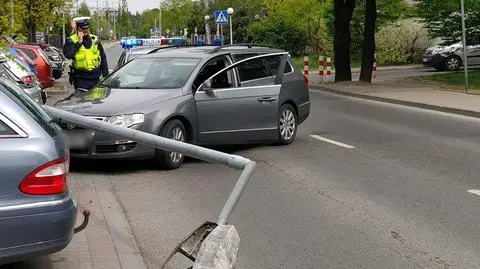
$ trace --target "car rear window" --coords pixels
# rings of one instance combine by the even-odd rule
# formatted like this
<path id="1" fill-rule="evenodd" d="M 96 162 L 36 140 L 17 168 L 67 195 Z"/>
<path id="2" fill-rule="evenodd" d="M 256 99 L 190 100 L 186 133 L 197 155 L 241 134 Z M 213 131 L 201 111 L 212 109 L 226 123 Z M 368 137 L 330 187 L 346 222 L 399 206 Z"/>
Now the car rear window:
<path id="1" fill-rule="evenodd" d="M 264 58 L 268 65 L 270 69 L 271 73 L 271 75 L 276 75 L 281 62 L 282 57 L 280 54 L 279 56 L 275 56 L 269 57 Z M 284 71 L 284 73 L 289 73 L 293 71 L 293 70 L 291 66 L 287 60 Z"/>
<path id="2" fill-rule="evenodd" d="M 22 77 L 28 76 L 29 75 L 29 71 L 23 66 L 19 63 L 18 63 L 16 59 L 12 59 L 8 61 L 3 63 L 3 65 L 7 68 L 16 76 L 18 80 L 16 81 L 20 81 Z"/>
<path id="3" fill-rule="evenodd" d="M 22 52 L 26 54 L 30 59 L 35 60 L 37 57 L 35 53 L 32 49 L 23 48 L 19 48 Z"/>
<path id="4" fill-rule="evenodd" d="M 50 136 L 54 137 L 58 135 L 57 131 L 59 130 L 59 127 L 54 124 L 53 119 L 43 108 L 34 101 L 20 88 L 12 82 L 7 80 L 0 80 L 0 84 L 5 87 L 0 87 L 0 89 L 7 95 L 31 116 Z"/>
<path id="5" fill-rule="evenodd" d="M 239 72 L 240 77 L 240 81 L 243 82 L 256 79 L 259 79 L 271 76 L 271 75 L 265 63 L 262 59 L 258 58 L 256 59 L 248 60 L 242 63 L 238 64 L 237 68 Z"/>

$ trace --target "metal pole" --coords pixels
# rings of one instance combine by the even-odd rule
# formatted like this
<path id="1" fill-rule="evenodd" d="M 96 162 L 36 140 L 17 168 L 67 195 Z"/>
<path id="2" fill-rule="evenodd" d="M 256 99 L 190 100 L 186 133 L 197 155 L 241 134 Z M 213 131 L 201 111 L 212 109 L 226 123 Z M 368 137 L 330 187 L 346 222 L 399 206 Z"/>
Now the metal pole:
<path id="1" fill-rule="evenodd" d="M 233 44 L 233 32 L 232 19 L 232 15 L 234 14 L 230 14 L 229 17 L 230 21 L 229 25 L 230 23 L 229 27 L 230 25 L 230 44 Z"/>
<path id="2" fill-rule="evenodd" d="M 99 35 L 99 25 L 100 25 L 98 17 L 100 16 L 98 16 L 99 12 L 99 0 L 97 0 L 97 6 L 96 17 L 95 15 L 96 19 L 96 34 Z"/>
<path id="3" fill-rule="evenodd" d="M 65 45 L 66 34 L 65 31 L 65 11 L 66 10 L 62 9 L 62 43 L 63 41 L 62 45 Z"/>
<path id="4" fill-rule="evenodd" d="M 464 74 L 464 83 L 465 87 L 464 90 L 466 94 L 468 91 L 468 70 L 467 53 L 466 34 L 465 17 L 464 0 L 461 0 L 461 7 L 462 27 L 462 32 L 463 46 L 463 50 Z"/>
<path id="5" fill-rule="evenodd" d="M 180 152 L 185 155 L 210 162 L 220 163 L 236 169 L 243 169 L 242 173 L 235 184 L 230 194 L 219 215 L 217 223 L 219 225 L 226 224 L 241 196 L 253 173 L 256 166 L 256 162 L 238 155 L 229 154 L 178 141 L 144 132 L 100 121 L 73 113 L 48 106 L 43 106 L 53 117 L 68 122 L 70 122 L 82 127 L 108 133 L 130 139 L 139 143 L 162 149 L 167 151 Z"/>
<path id="6" fill-rule="evenodd" d="M 14 25 L 14 1 L 12 0 L 10 1 L 11 7 L 11 28 L 13 31 Z"/>
<path id="7" fill-rule="evenodd" d="M 226 225 L 232 213 L 234 208 L 238 202 L 240 197 L 241 196 L 253 173 L 256 166 L 256 163 L 252 161 L 246 165 L 235 185 L 220 214 L 217 220 L 217 225 Z"/>
<path id="8" fill-rule="evenodd" d="M 162 4 L 161 0 L 159 0 L 159 36 L 162 36 Z"/>

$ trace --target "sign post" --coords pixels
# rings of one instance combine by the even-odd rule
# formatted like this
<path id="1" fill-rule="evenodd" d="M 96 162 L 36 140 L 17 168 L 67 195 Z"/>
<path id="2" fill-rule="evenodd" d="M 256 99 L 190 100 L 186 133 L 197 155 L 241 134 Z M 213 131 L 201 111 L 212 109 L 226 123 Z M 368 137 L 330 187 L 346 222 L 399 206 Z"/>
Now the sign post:
<path id="1" fill-rule="evenodd" d="M 220 25 L 220 34 L 222 42 L 223 45 L 223 24 L 224 24 L 228 23 L 229 13 L 228 14 L 227 10 L 216 10 L 214 15 L 215 17 L 215 23 L 217 23 L 217 25 Z"/>
<path id="2" fill-rule="evenodd" d="M 462 27 L 463 53 L 464 73 L 464 82 L 465 86 L 464 90 L 466 94 L 468 91 L 468 70 L 467 55 L 467 51 L 466 36 L 465 15 L 464 0 L 461 0 L 461 15 Z"/>

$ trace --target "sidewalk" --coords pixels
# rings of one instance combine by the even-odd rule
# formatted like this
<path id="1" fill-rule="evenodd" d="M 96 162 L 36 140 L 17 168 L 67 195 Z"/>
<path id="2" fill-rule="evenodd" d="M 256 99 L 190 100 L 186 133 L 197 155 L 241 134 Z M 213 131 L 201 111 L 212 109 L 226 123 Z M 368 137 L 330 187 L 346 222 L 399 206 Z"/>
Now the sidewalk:
<path id="1" fill-rule="evenodd" d="M 92 180 L 88 177 L 77 178 L 75 175 L 71 175 L 70 182 L 74 187 L 79 204 L 79 213 L 77 221 L 77 225 L 82 222 L 83 217 L 80 213 L 83 209 L 88 208 L 91 212 L 90 221 L 86 229 L 73 236 L 71 243 L 63 250 L 57 253 L 50 255 L 46 267 L 52 269 L 147 269 L 139 250 L 129 224 L 125 217 L 122 209 L 106 180 Z"/>
<path id="2" fill-rule="evenodd" d="M 381 81 L 370 84 L 358 82 L 327 83 L 321 84 L 310 84 L 310 88 L 333 93 L 360 98 L 415 107 L 480 118 L 480 95 L 470 94 L 443 90 L 437 86 L 429 84 L 388 81 Z"/>

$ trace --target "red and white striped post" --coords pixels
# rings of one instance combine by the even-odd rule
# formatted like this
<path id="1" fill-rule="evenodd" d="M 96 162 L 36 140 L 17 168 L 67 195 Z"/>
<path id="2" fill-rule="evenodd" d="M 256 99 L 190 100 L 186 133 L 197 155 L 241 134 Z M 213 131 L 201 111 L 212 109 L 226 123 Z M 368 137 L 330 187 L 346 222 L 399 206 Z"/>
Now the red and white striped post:
<path id="1" fill-rule="evenodd" d="M 373 75 L 373 78 L 376 78 L 377 66 L 377 58 L 376 53 L 374 53 L 374 57 L 373 68 L 373 73 L 372 71 Z"/>
<path id="2" fill-rule="evenodd" d="M 304 58 L 304 73 L 305 81 L 307 84 L 308 86 L 308 81 L 309 81 L 308 77 L 309 73 L 309 58 L 310 57 L 306 56 Z"/>
<path id="3" fill-rule="evenodd" d="M 331 57 L 327 57 L 327 71 L 326 73 L 327 77 L 327 81 L 330 78 L 331 74 Z"/>
<path id="4" fill-rule="evenodd" d="M 320 79 L 323 79 L 324 73 L 324 56 L 319 56 L 319 64 L 318 62 L 319 69 L 319 73 Z"/>

